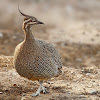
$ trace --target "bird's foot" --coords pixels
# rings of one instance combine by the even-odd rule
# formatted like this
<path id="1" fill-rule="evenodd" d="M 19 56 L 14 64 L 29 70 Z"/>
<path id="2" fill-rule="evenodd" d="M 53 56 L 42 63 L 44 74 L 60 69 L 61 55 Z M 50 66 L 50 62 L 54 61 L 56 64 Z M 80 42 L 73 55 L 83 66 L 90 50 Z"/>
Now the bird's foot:
<path id="1" fill-rule="evenodd" d="M 42 86 L 42 90 L 44 94 L 49 93 L 49 92 L 46 88 Z"/>
<path id="2" fill-rule="evenodd" d="M 32 94 L 32 98 L 34 96 L 41 96 L 40 93 L 42 90 L 44 94 L 45 94 L 49 92 L 45 87 L 43 87 L 42 83 L 43 85 L 43 81 L 38 81 L 40 82 L 40 86 L 36 92 L 35 94 Z"/>
<path id="3" fill-rule="evenodd" d="M 35 92 L 37 93 L 33 93 L 32 96 L 33 97 L 37 96 L 41 96 L 40 93 L 41 92 Z"/>
<path id="4" fill-rule="evenodd" d="M 37 93 L 33 93 L 32 96 L 32 97 L 35 96 L 42 96 L 40 94 L 42 85 L 40 85 L 40 86 L 36 92 Z"/>

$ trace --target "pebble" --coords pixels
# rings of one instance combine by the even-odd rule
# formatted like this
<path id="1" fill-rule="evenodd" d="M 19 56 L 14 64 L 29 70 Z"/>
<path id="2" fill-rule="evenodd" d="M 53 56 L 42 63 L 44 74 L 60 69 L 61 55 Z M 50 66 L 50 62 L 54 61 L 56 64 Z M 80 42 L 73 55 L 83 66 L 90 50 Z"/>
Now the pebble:
<path id="1" fill-rule="evenodd" d="M 91 38 L 91 41 L 95 41 L 95 39 L 93 38 Z"/>
<path id="2" fill-rule="evenodd" d="M 0 33 L 0 38 L 4 37 L 3 36 L 3 33 L 1 31 Z"/>
<path id="3" fill-rule="evenodd" d="M 47 81 L 49 82 L 46 83 L 50 84 L 54 84 L 54 82 Z"/>
<path id="4" fill-rule="evenodd" d="M 99 35 L 100 34 L 96 34 L 97 38 Z"/>
<path id="5" fill-rule="evenodd" d="M 84 95 L 81 95 L 79 96 L 80 100 L 87 100 Z"/>
<path id="6" fill-rule="evenodd" d="M 0 94 L 3 94 L 3 92 L 0 92 Z"/>
<path id="7" fill-rule="evenodd" d="M 51 98 L 48 100 L 55 100 L 57 99 Z"/>
<path id="8" fill-rule="evenodd" d="M 92 82 L 95 82 L 95 80 L 92 80 Z"/>
<path id="9" fill-rule="evenodd" d="M 13 86 L 18 86 L 15 84 L 13 84 Z"/>
<path id="10" fill-rule="evenodd" d="M 25 94 L 25 93 L 21 95 L 23 96 L 27 95 Z"/>
<path id="11" fill-rule="evenodd" d="M 65 9 L 67 13 L 72 14 L 73 12 L 73 7 L 70 5 L 66 5 Z"/>
<path id="12" fill-rule="evenodd" d="M 71 94 L 71 92 L 68 92 L 66 93 Z"/>
<path id="13" fill-rule="evenodd" d="M 47 81 L 48 84 L 50 84 L 50 81 Z"/>
<path id="14" fill-rule="evenodd" d="M 91 75 L 91 73 L 86 73 L 86 75 Z"/>
<path id="15" fill-rule="evenodd" d="M 92 95 L 99 93 L 98 92 L 97 90 L 96 90 L 91 90 L 87 92 Z"/>
<path id="16" fill-rule="evenodd" d="M 22 97 L 21 100 L 28 100 L 24 97 Z"/>
<path id="17" fill-rule="evenodd" d="M 77 58 L 76 60 L 77 62 L 81 62 L 84 61 L 80 58 Z"/>
<path id="18" fill-rule="evenodd" d="M 84 31 L 82 34 L 86 34 Z"/>
<path id="19" fill-rule="evenodd" d="M 55 86 L 51 88 L 55 90 L 61 88 L 59 87 L 58 87 Z"/>
<path id="20" fill-rule="evenodd" d="M 34 88 L 31 88 L 32 91 Z"/>
<path id="21" fill-rule="evenodd" d="M 13 40 L 14 39 L 18 38 L 16 36 L 12 36 Z"/>
<path id="22" fill-rule="evenodd" d="M 5 92 L 8 92 L 10 90 L 6 89 Z"/>

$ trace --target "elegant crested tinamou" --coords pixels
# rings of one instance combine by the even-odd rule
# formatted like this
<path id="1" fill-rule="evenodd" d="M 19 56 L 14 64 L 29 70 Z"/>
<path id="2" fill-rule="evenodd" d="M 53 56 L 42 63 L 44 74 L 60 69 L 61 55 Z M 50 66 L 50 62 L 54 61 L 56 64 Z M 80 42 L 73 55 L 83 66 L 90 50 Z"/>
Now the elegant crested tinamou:
<path id="1" fill-rule="evenodd" d="M 34 95 L 33 93 L 32 96 L 35 96 L 40 95 L 40 92 L 43 91 L 43 93 L 46 93 L 47 91 L 45 87 L 43 87 L 43 80 L 47 80 L 53 77 L 59 76 L 62 72 L 61 70 L 62 66 L 62 63 L 61 58 L 59 54 L 56 50 L 53 45 L 44 41 L 33 38 L 35 37 L 32 35 L 31 28 L 32 26 L 40 24 L 45 24 L 42 22 L 38 21 L 35 17 L 27 15 L 21 12 L 19 8 L 19 12 L 25 17 L 24 20 L 22 27 L 25 34 L 25 38 L 24 41 L 17 45 L 16 49 L 15 47 L 14 58 L 14 64 L 15 68 L 19 75 L 33 81 L 38 80 L 40 84 L 40 86 Z"/>

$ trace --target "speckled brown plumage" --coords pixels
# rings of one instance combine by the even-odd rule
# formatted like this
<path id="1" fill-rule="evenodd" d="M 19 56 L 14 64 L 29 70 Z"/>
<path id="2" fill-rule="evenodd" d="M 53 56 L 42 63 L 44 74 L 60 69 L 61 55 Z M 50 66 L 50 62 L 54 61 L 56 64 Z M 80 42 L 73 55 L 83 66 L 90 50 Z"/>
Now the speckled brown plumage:
<path id="1" fill-rule="evenodd" d="M 46 80 L 56 76 L 59 76 L 60 75 L 62 71 L 61 72 L 62 65 L 61 58 L 59 54 L 53 46 L 53 45 L 44 41 L 36 39 L 34 37 L 32 34 L 31 30 L 31 26 L 39 24 L 43 24 L 43 23 L 39 21 L 35 18 L 31 16 L 30 17 L 26 15 L 24 21 L 23 25 L 23 29 L 25 34 L 25 38 L 23 42 L 22 42 L 18 45 L 17 46 L 14 53 L 14 63 L 16 71 L 18 72 L 20 76 L 27 78 L 30 80 L 41 80 L 39 81 L 44 80 Z M 39 95 L 38 93 L 37 95 Z"/>

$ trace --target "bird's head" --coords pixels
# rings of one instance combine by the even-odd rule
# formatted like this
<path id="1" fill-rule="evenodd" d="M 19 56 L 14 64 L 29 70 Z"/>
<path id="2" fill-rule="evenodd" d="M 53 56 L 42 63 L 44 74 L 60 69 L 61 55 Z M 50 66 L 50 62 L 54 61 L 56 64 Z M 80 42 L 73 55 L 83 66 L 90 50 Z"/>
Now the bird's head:
<path id="1" fill-rule="evenodd" d="M 43 22 L 36 20 L 38 19 L 33 16 L 27 15 L 21 12 L 18 6 L 18 9 L 21 15 L 22 15 L 26 18 L 24 18 L 23 26 L 24 30 L 26 27 L 30 27 L 34 25 L 41 24 L 45 24 Z"/>

